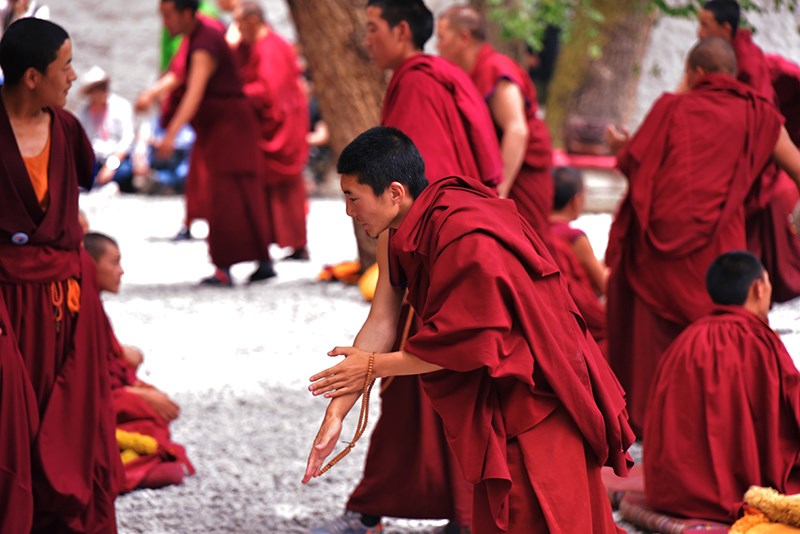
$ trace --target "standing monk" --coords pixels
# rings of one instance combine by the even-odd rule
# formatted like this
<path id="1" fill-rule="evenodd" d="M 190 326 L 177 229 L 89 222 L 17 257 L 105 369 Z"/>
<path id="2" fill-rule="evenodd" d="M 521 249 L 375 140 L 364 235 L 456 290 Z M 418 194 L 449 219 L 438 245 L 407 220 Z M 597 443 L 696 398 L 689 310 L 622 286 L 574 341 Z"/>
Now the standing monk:
<path id="1" fill-rule="evenodd" d="M 712 305 L 704 284 L 706 270 L 719 253 L 746 247 L 744 202 L 765 168 L 773 159 L 790 173 L 797 183 L 800 178 L 800 156 L 782 125 L 782 118 L 772 104 L 735 79 L 736 61 L 733 50 L 725 40 L 715 37 L 704 39 L 692 49 L 687 60 L 686 73 L 690 91 L 682 94 L 665 94 L 657 101 L 637 132 L 631 139 L 612 128 L 608 132 L 612 150 L 619 150 L 618 167 L 628 177 L 629 189 L 612 224 L 606 260 L 611 271 L 608 287 L 608 333 L 610 362 L 627 393 L 631 422 L 641 430 L 653 375 L 662 353 L 687 325 L 710 312 Z"/>
<path id="2" fill-rule="evenodd" d="M 308 146 L 306 139 L 309 121 L 308 102 L 300 85 L 300 70 L 294 49 L 267 25 L 263 10 L 255 1 L 244 1 L 233 11 L 241 37 L 234 50 L 243 81 L 245 94 L 254 108 L 260 123 L 259 145 L 262 156 L 262 182 L 265 190 L 271 242 L 283 247 L 292 247 L 291 259 L 308 259 L 305 215 L 307 196 L 302 173 L 308 158 Z"/>
<path id="3" fill-rule="evenodd" d="M 738 518 L 744 494 L 751 485 L 770 487 L 786 495 L 800 493 L 800 374 L 776 332 L 769 327 L 768 316 L 771 300 L 770 277 L 756 257 L 745 251 L 733 251 L 722 255 L 711 264 L 706 279 L 708 292 L 715 305 L 713 312 L 689 326 L 668 349 L 658 367 L 646 420 L 647 443 L 644 449 L 645 488 L 651 505 L 672 515 L 699 519 L 732 522 Z"/>
<path id="4" fill-rule="evenodd" d="M 0 529 L 4 532 L 73 532 L 116 533 L 114 502 L 121 479 L 121 466 L 116 445 L 100 305 L 92 260 L 81 248 L 82 231 L 78 221 L 78 189 L 92 186 L 93 150 L 77 119 L 62 109 L 75 76 L 70 38 L 62 28 L 50 22 L 26 17 L 9 26 L 0 42 L 0 63 L 6 79 L 0 91 L 0 302 L 0 346 L 2 362 L 0 400 Z"/>
<path id="5" fill-rule="evenodd" d="M 441 15 L 437 23 L 437 44 L 440 55 L 466 72 L 489 106 L 501 147 L 503 162 L 503 181 L 498 187 L 499 198 L 510 198 L 515 201 L 520 212 L 545 241 L 549 241 L 549 228 L 548 217 L 553 205 L 553 184 L 550 172 L 552 161 L 552 148 L 549 132 L 543 120 L 539 119 L 536 89 L 528 74 L 511 58 L 497 52 L 486 41 L 486 21 L 478 10 L 469 5 L 457 5 L 449 8 Z"/>
<path id="6" fill-rule="evenodd" d="M 498 143 L 487 107 L 466 74 L 445 60 L 422 52 L 425 43 L 433 33 L 434 17 L 421 0 L 369 0 L 367 8 L 367 33 L 365 44 L 373 62 L 380 69 L 394 71 L 383 102 L 381 124 L 400 129 L 414 141 L 426 161 L 428 177 L 433 181 L 455 174 L 474 176 L 493 188 L 502 179 L 502 163 Z M 418 376 L 401 376 L 383 382 L 381 417 L 373 430 L 362 481 L 350 496 L 344 516 L 311 531 L 316 534 L 363 533 L 380 531 L 382 515 L 421 519 L 449 518 L 456 525 L 469 526 L 471 519 L 472 489 L 459 470 L 444 438 L 441 422 L 421 388 Z M 394 316 L 384 310 L 393 306 L 387 262 L 388 236 L 383 234 L 378 240 L 379 278 L 369 317 L 354 341 L 355 347 L 383 351 L 401 346 L 403 337 L 414 331 L 415 321 L 406 307 L 400 321 L 391 322 Z M 343 417 L 357 399 L 357 394 L 331 402 L 328 413 L 333 417 Z"/>
<path id="7" fill-rule="evenodd" d="M 236 263 L 259 259 L 259 266 L 249 277 L 250 282 L 262 280 L 275 275 L 268 253 L 266 206 L 260 174 L 260 156 L 257 144 L 258 128 L 255 115 L 243 92 L 233 55 L 225 40 L 224 33 L 213 23 L 197 15 L 198 0 L 162 0 L 160 6 L 164 25 L 172 35 L 185 35 L 187 48 L 185 76 L 180 85 L 172 94 L 172 105 L 166 117 L 167 126 L 164 137 L 158 146 L 159 157 L 166 158 L 173 152 L 176 135 L 189 120 L 197 135 L 193 148 L 195 155 L 209 174 L 210 202 L 208 217 L 209 231 L 208 242 L 211 259 L 216 268 L 215 273 L 200 283 L 215 286 L 233 286 L 229 268 Z"/>
<path id="8" fill-rule="evenodd" d="M 800 199 L 800 195 L 791 182 L 790 178 L 775 165 L 769 165 L 763 170 L 761 178 L 748 199 L 747 220 L 747 247 L 759 257 L 773 277 L 774 288 L 773 298 L 780 303 L 800 296 L 800 240 L 787 220 Z M 773 77 L 765 54 L 753 41 L 749 29 L 739 28 L 740 6 L 735 0 L 712 0 L 705 3 L 698 15 L 699 24 L 697 34 L 700 39 L 713 36 L 723 38 L 732 45 L 737 61 L 737 79 L 777 106 L 779 102 L 773 84 Z M 786 115 L 787 123 L 794 124 L 797 118 Z"/>
<path id="9" fill-rule="evenodd" d="M 448 177 L 427 185 L 422 158 L 409 138 L 394 128 L 377 127 L 361 134 L 343 152 L 337 165 L 349 215 L 372 236 L 390 229 L 391 305 L 383 310 L 397 320 L 404 292 L 419 314 L 421 325 L 401 350 L 387 353 L 340 346 L 329 352 L 329 356 L 346 356 L 345 361 L 311 377 L 313 394 L 335 397 L 361 391 L 373 376 L 421 375 L 425 393 L 442 419 L 447 440 L 466 479 L 474 485 L 472 533 L 617 532 L 600 476 L 601 465 L 610 464 L 620 473 L 627 472 L 629 458 L 625 452 L 634 437 L 627 424 L 622 390 L 590 337 L 544 244 L 509 201 L 497 199 L 495 192 L 472 178 Z M 338 442 L 342 419 L 326 414 L 310 454 L 304 482 L 319 474 L 324 460 Z M 390 347 L 393 339 L 390 333 L 382 347 Z"/>

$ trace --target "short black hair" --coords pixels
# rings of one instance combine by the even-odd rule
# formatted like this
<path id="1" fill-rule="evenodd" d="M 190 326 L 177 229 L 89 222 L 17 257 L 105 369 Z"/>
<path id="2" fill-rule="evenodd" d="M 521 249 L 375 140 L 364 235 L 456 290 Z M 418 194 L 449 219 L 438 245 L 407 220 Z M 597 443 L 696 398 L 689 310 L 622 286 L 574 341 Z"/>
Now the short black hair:
<path id="1" fill-rule="evenodd" d="M 713 261 L 706 274 L 706 284 L 707 290 L 713 302 L 720 305 L 743 305 L 747 298 L 749 290 L 753 283 L 762 277 L 765 269 L 757 257 L 748 251 L 735 250 L 721 254 Z"/>
<path id="2" fill-rule="evenodd" d="M 403 21 L 407 22 L 411 30 L 415 47 L 419 50 L 423 50 L 425 43 L 433 36 L 434 24 L 434 15 L 426 6 L 422 0 L 368 0 L 367 7 L 377 7 L 381 9 L 381 17 L 393 28 Z"/>
<path id="3" fill-rule="evenodd" d="M 554 199 L 553 210 L 560 211 L 579 193 L 583 191 L 583 178 L 581 172 L 576 168 L 565 166 L 553 168 L 551 172 L 554 185 Z"/>
<path id="4" fill-rule="evenodd" d="M 258 2 L 253 0 L 244 0 L 240 2 L 238 7 L 241 12 L 243 16 L 247 17 L 252 16 L 256 16 L 260 22 L 266 22 L 266 18 L 264 10 Z"/>
<path id="5" fill-rule="evenodd" d="M 84 235 L 83 241 L 85 249 L 94 260 L 96 262 L 98 262 L 108 249 L 109 244 L 119 249 L 118 243 L 111 237 L 105 234 L 97 232 L 89 232 Z"/>
<path id="6" fill-rule="evenodd" d="M 404 185 L 415 200 L 428 184 L 425 174 L 424 162 L 418 150 L 410 138 L 401 131 L 395 128 L 378 126 L 370 129 L 357 136 L 342 152 L 337 163 L 337 173 L 356 176 L 359 183 L 369 185 L 376 195 L 381 195 L 394 180 Z"/>
<path id="7" fill-rule="evenodd" d="M 21 81 L 24 74 L 30 67 L 44 74 L 46 69 L 56 58 L 65 41 L 69 39 L 69 35 L 61 26 L 46 20 L 29 17 L 20 19 L 11 24 L 4 32 L 0 41 L 0 67 L 3 71 L 4 77 L 4 84 L 9 87 L 15 86 Z"/>
<path id="8" fill-rule="evenodd" d="M 173 2 L 177 11 L 181 11 L 190 10 L 193 14 L 198 12 L 199 6 L 199 0 L 161 0 L 161 3 Z"/>
<path id="9" fill-rule="evenodd" d="M 731 28 L 731 35 L 735 36 L 740 22 L 741 10 L 737 1 L 733 0 L 709 0 L 703 5 L 703 9 L 711 12 L 718 24 L 722 25 L 728 23 Z"/>

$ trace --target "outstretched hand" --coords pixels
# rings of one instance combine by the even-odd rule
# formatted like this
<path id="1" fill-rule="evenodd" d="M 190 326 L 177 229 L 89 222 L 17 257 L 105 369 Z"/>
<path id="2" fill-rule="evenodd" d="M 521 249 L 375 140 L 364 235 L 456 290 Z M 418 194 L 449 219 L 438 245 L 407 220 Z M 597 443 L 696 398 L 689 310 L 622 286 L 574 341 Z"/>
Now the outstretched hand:
<path id="1" fill-rule="evenodd" d="M 369 362 L 370 353 L 353 347 L 336 347 L 328 352 L 328 356 L 346 356 L 343 361 L 310 377 L 311 384 L 308 389 L 316 396 L 323 395 L 327 398 L 333 398 L 348 394 L 361 392 L 364 388 Z"/>
<path id="2" fill-rule="evenodd" d="M 333 452 L 334 447 L 338 440 L 342 429 L 342 420 L 333 416 L 326 415 L 321 425 L 317 435 L 314 441 L 308 458 L 306 471 L 302 480 L 303 484 L 307 483 L 311 478 L 319 476 L 321 470 L 326 458 Z"/>

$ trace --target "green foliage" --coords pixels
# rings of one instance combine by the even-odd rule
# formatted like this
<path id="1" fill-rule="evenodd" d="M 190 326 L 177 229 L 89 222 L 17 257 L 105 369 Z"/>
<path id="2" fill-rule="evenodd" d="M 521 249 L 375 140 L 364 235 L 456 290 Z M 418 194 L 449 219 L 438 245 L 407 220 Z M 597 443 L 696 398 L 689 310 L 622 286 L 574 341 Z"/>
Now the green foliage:
<path id="1" fill-rule="evenodd" d="M 541 50 L 544 33 L 548 26 L 555 26 L 562 29 L 564 41 L 569 41 L 575 16 L 579 13 L 588 20 L 586 33 L 590 40 L 589 49 L 590 56 L 594 50 L 599 55 L 600 46 L 597 42 L 600 28 L 605 19 L 603 13 L 595 7 L 596 2 L 588 0 L 487 0 L 490 18 L 498 23 L 505 39 L 522 39 L 535 50 Z M 651 8 L 669 16 L 688 18 L 693 18 L 706 0 L 649 0 Z M 740 0 L 740 4 L 744 12 L 764 13 L 770 9 L 777 10 L 785 8 L 794 13 L 797 9 L 799 0 Z"/>

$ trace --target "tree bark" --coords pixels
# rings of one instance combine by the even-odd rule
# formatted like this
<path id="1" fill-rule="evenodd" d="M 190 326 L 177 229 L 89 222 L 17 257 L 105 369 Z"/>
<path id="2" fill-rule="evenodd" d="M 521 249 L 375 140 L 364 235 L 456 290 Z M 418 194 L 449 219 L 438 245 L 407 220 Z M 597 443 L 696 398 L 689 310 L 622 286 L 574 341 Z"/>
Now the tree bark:
<path id="1" fill-rule="evenodd" d="M 627 126 L 635 109 L 637 87 L 642 68 L 642 63 L 655 17 L 654 13 L 648 10 L 649 0 L 595 0 L 594 7 L 605 16 L 601 23 L 594 23 L 599 35 L 593 40 L 588 30 L 592 23 L 582 12 L 577 14 L 571 40 L 563 43 L 556 67 L 554 78 L 549 89 L 546 110 L 546 121 L 550 129 L 554 144 L 562 146 L 565 123 L 573 116 L 596 124 L 609 123 Z M 593 42 L 602 51 L 599 58 L 593 60 L 589 55 L 589 47 Z"/>
<path id="2" fill-rule="evenodd" d="M 385 78 L 382 72 L 372 66 L 363 44 L 365 32 L 365 0 L 287 0 L 305 56 L 310 67 L 321 112 L 330 130 L 332 151 L 334 159 L 350 141 L 365 130 L 380 123 L 380 112 L 385 85 Z M 362 228 L 354 224 L 355 232 L 362 269 L 366 269 L 375 262 L 376 240 L 366 235 Z"/>

